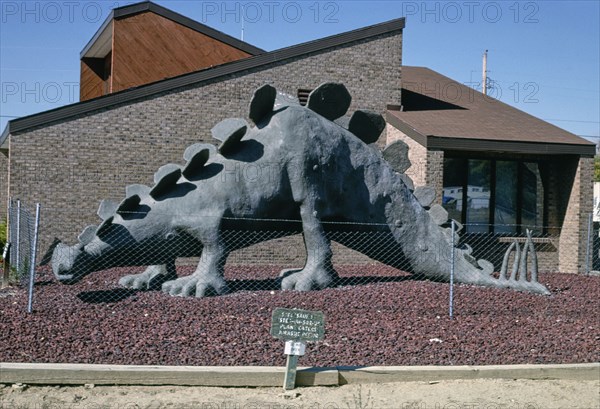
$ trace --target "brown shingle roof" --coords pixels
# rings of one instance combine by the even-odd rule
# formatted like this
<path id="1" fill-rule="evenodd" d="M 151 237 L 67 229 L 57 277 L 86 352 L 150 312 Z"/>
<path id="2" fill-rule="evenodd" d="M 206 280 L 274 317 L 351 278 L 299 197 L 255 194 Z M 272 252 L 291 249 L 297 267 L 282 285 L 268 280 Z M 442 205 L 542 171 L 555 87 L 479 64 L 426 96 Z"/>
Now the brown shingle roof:
<path id="1" fill-rule="evenodd" d="M 590 155 L 595 154 L 595 144 L 544 121 L 479 92 L 427 68 L 403 66 L 402 71 L 402 110 L 388 110 L 387 117 L 391 124 L 428 148 L 471 150 L 495 150 L 525 153 L 568 153 Z"/>

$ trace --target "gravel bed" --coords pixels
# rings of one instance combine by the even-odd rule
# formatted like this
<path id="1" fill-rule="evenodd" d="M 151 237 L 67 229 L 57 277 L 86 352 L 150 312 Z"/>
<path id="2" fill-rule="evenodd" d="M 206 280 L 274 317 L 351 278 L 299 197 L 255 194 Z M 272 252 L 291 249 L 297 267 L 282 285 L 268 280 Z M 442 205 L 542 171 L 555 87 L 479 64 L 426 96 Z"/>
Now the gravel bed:
<path id="1" fill-rule="evenodd" d="M 449 284 L 413 280 L 406 274 L 393 269 L 361 267 L 338 267 L 343 279 L 339 287 L 304 293 L 279 290 L 275 278 L 280 267 L 234 267 L 227 268 L 226 277 L 234 291 L 230 295 L 200 299 L 174 297 L 158 292 L 137 292 L 118 288 L 117 281 L 122 275 L 142 270 L 120 268 L 92 274 L 76 285 L 61 285 L 46 271 L 39 275 L 36 284 L 33 314 L 27 314 L 27 288 L 16 287 L 0 290 L 0 362 L 73 363 L 155 365 L 285 365 L 282 341 L 271 337 L 269 333 L 272 310 L 278 307 L 324 311 L 326 320 L 326 335 L 324 340 L 309 344 L 299 364 L 308 366 L 371 365 L 463 365 L 600 362 L 600 277 L 551 273 L 541 274 L 540 279 L 553 294 L 547 297 L 508 290 L 490 289 L 464 285 L 455 286 L 454 320 L 448 317 Z M 183 266 L 180 271 L 184 276 L 192 270 Z"/>

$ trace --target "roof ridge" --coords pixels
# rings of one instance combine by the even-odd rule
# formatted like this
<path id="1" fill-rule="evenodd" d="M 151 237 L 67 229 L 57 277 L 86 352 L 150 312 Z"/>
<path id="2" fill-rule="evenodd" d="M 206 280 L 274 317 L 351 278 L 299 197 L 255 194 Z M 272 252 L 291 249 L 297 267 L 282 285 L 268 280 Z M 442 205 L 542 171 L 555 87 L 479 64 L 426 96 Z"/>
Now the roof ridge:
<path id="1" fill-rule="evenodd" d="M 83 58 L 109 24 L 116 19 L 121 19 L 138 14 L 149 11 L 174 22 L 245 52 L 254 55 L 262 54 L 266 51 L 251 44 L 235 38 L 225 33 L 177 12 L 155 3 L 147 0 L 140 2 L 114 8 L 106 19 L 88 42 L 80 53 L 80 58 Z"/>
<path id="2" fill-rule="evenodd" d="M 128 89 L 34 114 L 9 121 L 5 130 L 0 137 L 0 146 L 6 137 L 10 134 L 38 126 L 42 126 L 71 117 L 110 107 L 119 104 L 136 100 L 179 88 L 226 76 L 247 70 L 282 61 L 350 43 L 401 30 L 405 27 L 405 18 L 399 18 L 380 23 L 279 49 L 250 57 L 222 64 L 212 67 Z"/>

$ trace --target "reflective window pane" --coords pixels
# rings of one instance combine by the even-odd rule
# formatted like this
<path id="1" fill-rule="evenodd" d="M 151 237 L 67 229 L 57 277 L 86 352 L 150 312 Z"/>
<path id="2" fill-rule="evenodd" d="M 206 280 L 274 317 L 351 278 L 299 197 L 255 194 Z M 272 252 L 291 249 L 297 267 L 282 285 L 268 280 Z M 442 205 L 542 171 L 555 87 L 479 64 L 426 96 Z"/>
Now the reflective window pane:
<path id="1" fill-rule="evenodd" d="M 465 159 L 447 158 L 444 161 L 443 186 L 443 196 L 442 205 L 448 212 L 450 218 L 462 222 L 462 205 L 463 199 L 464 171 Z"/>
<path id="2" fill-rule="evenodd" d="M 495 229 L 496 233 L 517 233 L 517 205 L 518 183 L 518 162 L 512 161 L 497 161 L 496 166 L 496 176 L 495 199 L 494 219 Z"/>
<path id="3" fill-rule="evenodd" d="M 531 229 L 534 233 L 541 234 L 543 229 L 544 194 L 542 181 L 539 169 L 537 163 L 524 163 L 522 183 L 523 189 L 522 193 L 523 197 L 522 216 L 523 233 L 527 229 Z"/>
<path id="4" fill-rule="evenodd" d="M 467 193 L 466 216 L 467 232 L 489 232 L 490 195 L 490 160 L 468 160 Z"/>

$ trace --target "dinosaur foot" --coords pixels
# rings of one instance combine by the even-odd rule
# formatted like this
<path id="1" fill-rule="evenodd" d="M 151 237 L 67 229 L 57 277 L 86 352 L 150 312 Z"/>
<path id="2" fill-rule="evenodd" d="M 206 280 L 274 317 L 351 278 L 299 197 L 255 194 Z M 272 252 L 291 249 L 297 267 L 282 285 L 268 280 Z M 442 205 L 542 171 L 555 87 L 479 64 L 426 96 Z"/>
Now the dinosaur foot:
<path id="1" fill-rule="evenodd" d="M 169 274 L 165 265 L 154 265 L 148 267 L 143 273 L 124 276 L 118 280 L 120 285 L 126 288 L 140 290 L 159 290 L 164 282 L 177 278 L 176 274 Z"/>
<path id="2" fill-rule="evenodd" d="M 281 289 L 286 290 L 308 291 L 318 289 L 323 289 L 332 286 L 339 277 L 333 269 L 317 268 L 310 269 L 306 267 L 302 269 L 286 269 L 281 271 L 280 276 L 282 279 Z"/>
<path id="3" fill-rule="evenodd" d="M 192 274 L 192 275 L 165 282 L 162 286 L 162 291 L 171 295 L 172 296 L 182 296 L 180 297 L 194 296 L 198 298 L 214 295 L 221 295 L 229 292 L 228 287 L 224 279 L 219 277 L 206 277 L 205 275 L 197 274 Z"/>

